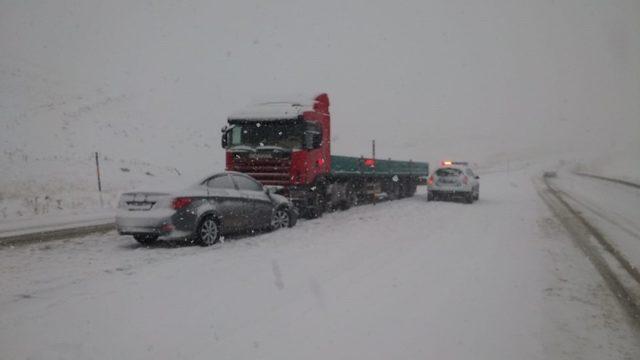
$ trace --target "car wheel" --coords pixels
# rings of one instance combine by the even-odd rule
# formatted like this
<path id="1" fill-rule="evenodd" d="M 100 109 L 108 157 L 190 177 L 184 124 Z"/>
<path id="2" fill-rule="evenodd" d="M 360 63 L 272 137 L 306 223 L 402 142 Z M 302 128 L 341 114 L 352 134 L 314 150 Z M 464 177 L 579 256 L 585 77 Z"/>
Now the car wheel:
<path id="1" fill-rule="evenodd" d="M 427 201 L 433 201 L 434 199 L 434 193 L 430 191 L 428 191 L 427 196 Z"/>
<path id="2" fill-rule="evenodd" d="M 465 200 L 467 204 L 472 204 L 474 200 L 474 198 L 473 191 L 468 192 L 470 193 L 465 194 Z"/>
<path id="3" fill-rule="evenodd" d="M 138 242 L 143 245 L 149 245 L 157 241 L 158 237 L 158 235 L 143 234 L 136 234 L 138 235 L 133 235 L 134 239 Z"/>
<path id="4" fill-rule="evenodd" d="M 276 230 L 282 228 L 290 227 L 292 222 L 291 223 L 291 218 L 290 213 L 288 209 L 284 207 L 281 207 L 273 212 L 271 222 L 271 229 Z"/>
<path id="5" fill-rule="evenodd" d="M 220 237 L 220 228 L 218 223 L 213 216 L 208 216 L 202 220 L 197 230 L 197 242 L 202 246 L 209 246 L 213 245 L 219 241 Z"/>

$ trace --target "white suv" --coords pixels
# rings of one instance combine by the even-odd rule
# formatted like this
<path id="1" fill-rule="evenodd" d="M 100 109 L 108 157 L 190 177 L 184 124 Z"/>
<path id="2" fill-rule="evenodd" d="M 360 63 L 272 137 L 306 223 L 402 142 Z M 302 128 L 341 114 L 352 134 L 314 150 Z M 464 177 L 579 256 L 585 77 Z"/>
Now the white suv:
<path id="1" fill-rule="evenodd" d="M 463 198 L 468 204 L 479 199 L 479 177 L 468 167 L 467 163 L 459 162 L 443 162 L 443 166 L 437 169 L 428 179 L 428 200 L 450 199 L 458 197 Z"/>

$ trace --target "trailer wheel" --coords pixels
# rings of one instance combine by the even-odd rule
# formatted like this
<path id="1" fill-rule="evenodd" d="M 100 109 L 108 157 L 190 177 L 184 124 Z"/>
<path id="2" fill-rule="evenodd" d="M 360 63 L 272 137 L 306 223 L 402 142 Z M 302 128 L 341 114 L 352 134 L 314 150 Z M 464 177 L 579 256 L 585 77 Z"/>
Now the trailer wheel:
<path id="1" fill-rule="evenodd" d="M 411 197 L 414 196 L 417 190 L 417 185 L 411 182 L 410 182 L 408 186 L 408 192 L 407 197 Z"/>
<path id="2" fill-rule="evenodd" d="M 348 184 L 347 187 L 346 194 L 346 198 L 341 204 L 341 209 L 343 210 L 347 210 L 353 206 L 357 206 L 358 202 L 358 196 L 357 192 L 355 188 L 352 184 Z"/>
<path id="3" fill-rule="evenodd" d="M 389 196 L 391 200 L 396 200 L 401 198 L 402 196 L 402 189 L 401 185 L 396 182 L 393 182 L 390 187 L 390 192 Z"/>
<path id="4" fill-rule="evenodd" d="M 410 197 L 410 184 L 408 180 L 403 180 L 401 184 L 401 186 L 399 192 L 400 195 L 399 198 L 403 198 Z"/>

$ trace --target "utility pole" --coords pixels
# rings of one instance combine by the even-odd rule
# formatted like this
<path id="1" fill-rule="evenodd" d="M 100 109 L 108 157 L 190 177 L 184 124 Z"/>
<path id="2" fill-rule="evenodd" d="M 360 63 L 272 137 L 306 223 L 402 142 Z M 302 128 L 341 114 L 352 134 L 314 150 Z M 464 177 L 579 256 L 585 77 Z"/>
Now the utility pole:
<path id="1" fill-rule="evenodd" d="M 101 179 L 99 161 L 99 156 L 98 152 L 95 152 L 95 157 L 96 167 L 97 177 L 98 187 L 100 199 L 100 206 L 103 207 L 103 199 L 102 194 Z"/>
<path id="2" fill-rule="evenodd" d="M 375 157 L 376 155 L 375 156 L 376 151 L 375 140 L 376 139 L 372 140 L 372 157 L 375 161 Z"/>
<path id="3" fill-rule="evenodd" d="M 376 163 L 375 156 L 375 139 L 373 139 L 372 142 L 372 153 L 373 169 L 373 173 L 377 172 L 376 171 L 376 167 L 375 161 Z M 377 202 L 377 193 L 376 193 L 378 189 L 377 189 L 374 190 L 373 201 L 373 205 L 375 206 Z M 376 187 L 377 188 L 377 184 Z"/>

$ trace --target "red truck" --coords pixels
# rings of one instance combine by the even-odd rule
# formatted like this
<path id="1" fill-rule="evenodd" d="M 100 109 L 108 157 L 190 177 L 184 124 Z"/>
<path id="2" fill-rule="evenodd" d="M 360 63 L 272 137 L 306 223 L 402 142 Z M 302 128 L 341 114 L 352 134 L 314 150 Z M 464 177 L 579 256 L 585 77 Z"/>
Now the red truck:
<path id="1" fill-rule="evenodd" d="M 429 170 L 428 164 L 423 162 L 382 160 L 370 158 L 331 155 L 331 118 L 329 110 L 329 97 L 325 92 L 299 101 L 269 102 L 249 107 L 228 117 L 228 125 L 222 129 L 222 147 L 226 149 L 226 170 L 246 173 L 266 185 L 278 186 L 278 192 L 290 198 L 304 216 L 317 218 L 328 208 L 339 208 L 346 209 L 360 202 L 386 197 L 391 199 L 412 196 L 418 184 L 426 182 Z"/>

